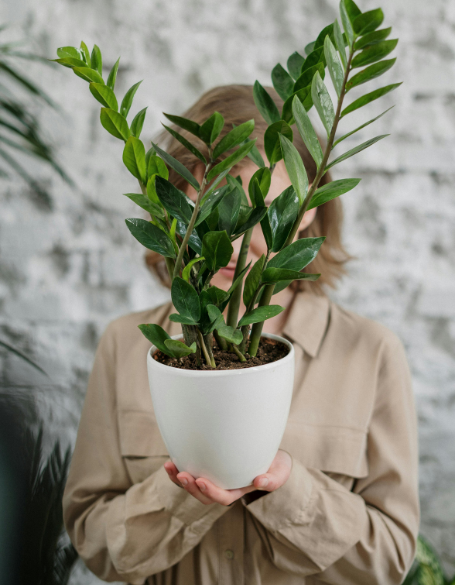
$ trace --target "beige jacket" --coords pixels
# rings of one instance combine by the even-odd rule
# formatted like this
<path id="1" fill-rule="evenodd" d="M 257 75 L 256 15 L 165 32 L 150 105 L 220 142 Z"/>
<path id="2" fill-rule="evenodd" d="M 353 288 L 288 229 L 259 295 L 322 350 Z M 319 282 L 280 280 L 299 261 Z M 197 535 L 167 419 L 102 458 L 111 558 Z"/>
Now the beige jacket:
<path id="1" fill-rule="evenodd" d="M 294 342 L 296 353 L 296 379 L 290 414 L 281 447 L 290 453 L 294 463 L 286 485 L 250 503 L 243 499 L 228 507 L 217 504 L 205 506 L 170 481 L 162 464 L 169 458 L 156 423 L 147 380 L 146 353 L 150 346 L 136 326 L 141 323 L 160 323 L 172 334 L 179 333 L 179 325 L 167 321 L 172 305 L 124 316 L 110 323 L 100 341 L 88 387 L 63 502 L 65 524 L 73 544 L 90 570 L 103 580 L 156 585 L 285 585 L 319 584 L 348 585 L 400 584 L 412 562 L 419 525 L 417 429 L 411 379 L 403 347 L 396 335 L 382 325 L 345 310 L 324 297 L 299 292 L 282 334 Z"/>

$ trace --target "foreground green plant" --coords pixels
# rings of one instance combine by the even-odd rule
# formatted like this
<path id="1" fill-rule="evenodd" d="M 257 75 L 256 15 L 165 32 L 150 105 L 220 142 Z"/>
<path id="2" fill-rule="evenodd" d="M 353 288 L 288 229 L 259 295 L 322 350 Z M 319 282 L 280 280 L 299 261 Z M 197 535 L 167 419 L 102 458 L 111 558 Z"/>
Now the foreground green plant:
<path id="1" fill-rule="evenodd" d="M 328 26 L 305 49 L 305 57 L 296 52 L 287 60 L 287 70 L 279 64 L 272 70 L 272 83 L 284 102 L 281 114 L 268 92 L 256 80 L 253 99 L 268 125 L 264 138 L 267 167 L 250 136 L 254 128 L 254 120 L 246 121 L 219 139 L 225 119 L 216 111 L 202 125 L 178 116 L 164 114 L 174 127 L 164 127 L 203 163 L 205 170 L 200 184 L 187 168 L 154 143 L 147 152 L 140 137 L 146 114 L 146 108 L 137 113 L 130 124 L 126 120 L 140 82 L 128 89 L 120 104 L 114 91 L 119 61 L 113 67 L 105 83 L 102 74 L 102 55 L 96 44 L 91 53 L 83 42 L 80 48 L 66 47 L 58 49 L 58 63 L 73 69 L 74 73 L 88 82 L 91 93 L 102 104 L 100 119 L 106 131 L 124 142 L 123 162 L 139 182 L 141 193 L 126 194 L 130 199 L 151 214 L 151 222 L 136 217 L 125 220 L 130 232 L 142 245 L 164 256 L 172 282 L 171 295 L 176 312 L 169 317 L 171 321 L 181 323 L 185 342 L 172 340 L 160 326 L 152 324 L 139 325 L 143 334 L 166 355 L 178 358 L 194 353 L 212 367 L 217 367 L 212 352 L 213 334 L 220 347 L 229 349 L 243 361 L 257 353 L 264 321 L 277 315 L 285 309 L 271 303 L 272 296 L 296 280 L 316 280 L 320 275 L 301 272 L 316 257 L 325 237 L 294 240 L 305 211 L 321 205 L 353 189 L 361 179 L 341 179 L 319 187 L 323 175 L 331 168 L 387 136 L 376 136 L 328 162 L 336 146 L 386 113 L 339 137 L 336 130 L 341 119 L 398 87 L 399 83 L 386 86 L 359 97 L 343 108 L 344 100 L 350 90 L 382 75 L 394 65 L 396 59 L 385 59 L 396 47 L 398 40 L 387 40 L 392 28 L 379 29 L 384 17 L 381 8 L 363 13 L 352 0 L 341 0 L 340 13 L 344 34 L 337 20 Z M 219 269 L 228 265 L 233 252 L 232 241 L 243 238 L 232 287 L 227 292 L 211 285 L 211 280 Z M 283 158 L 292 184 L 267 207 L 265 202 L 275 164 Z M 246 260 L 252 229 L 260 222 L 268 252 L 250 268 Z M 294 123 L 317 166 L 317 175 L 310 187 L 303 162 L 292 141 Z M 247 155 L 259 166 L 248 186 L 249 200 L 240 181 L 228 173 Z M 168 181 L 168 166 L 183 177 L 198 193 L 195 203 Z M 327 145 L 322 148 L 307 112 L 314 106 L 327 134 Z M 333 103 L 324 81 L 327 68 L 337 96 L 337 103 Z M 182 128 L 204 145 L 204 152 L 177 131 L 176 127 Z M 242 297 L 247 311 L 239 318 L 239 308 Z M 228 307 L 226 322 L 222 315 Z M 228 183 L 218 188 L 224 178 Z"/>
<path id="2" fill-rule="evenodd" d="M 455 575 L 450 579 L 445 576 L 440 562 L 436 553 L 432 547 L 423 536 L 419 535 L 417 545 L 415 560 L 403 584 L 404 585 L 455 585 Z"/>

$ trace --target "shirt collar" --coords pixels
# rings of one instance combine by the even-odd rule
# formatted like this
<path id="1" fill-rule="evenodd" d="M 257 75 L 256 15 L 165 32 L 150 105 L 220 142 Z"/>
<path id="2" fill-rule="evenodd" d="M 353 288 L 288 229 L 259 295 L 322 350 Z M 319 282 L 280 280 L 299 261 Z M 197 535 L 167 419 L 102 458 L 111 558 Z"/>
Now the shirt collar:
<path id="1" fill-rule="evenodd" d="M 303 349 L 307 353 L 312 357 L 317 357 L 329 323 L 330 315 L 330 299 L 326 296 L 319 296 L 306 291 L 300 291 L 296 295 L 285 325 L 283 329 L 283 334 L 299 344 Z"/>

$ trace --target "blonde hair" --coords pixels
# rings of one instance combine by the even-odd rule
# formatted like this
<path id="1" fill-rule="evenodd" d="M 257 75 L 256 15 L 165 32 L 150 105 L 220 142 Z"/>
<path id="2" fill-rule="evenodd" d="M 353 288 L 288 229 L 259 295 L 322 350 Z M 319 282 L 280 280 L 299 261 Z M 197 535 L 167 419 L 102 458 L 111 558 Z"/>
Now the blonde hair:
<path id="1" fill-rule="evenodd" d="M 336 289 L 336 281 L 346 272 L 345 263 L 353 258 L 346 251 L 341 240 L 341 232 L 343 217 L 341 201 L 337 198 L 318 207 L 315 219 L 307 228 L 299 233 L 299 238 L 327 236 L 316 258 L 302 271 L 310 273 L 321 273 L 321 277 L 316 282 L 302 281 L 293 284 L 297 288 L 310 291 L 318 295 L 325 295 L 324 284 Z M 250 138 L 257 138 L 256 146 L 261 150 L 265 149 L 263 139 L 267 124 L 259 114 L 253 99 L 253 87 L 245 85 L 229 85 L 215 87 L 202 95 L 196 103 L 181 115 L 201 124 L 217 110 L 224 118 L 225 125 L 220 137 L 228 133 L 233 127 L 251 119 L 255 119 L 255 128 Z M 157 138 L 157 143 L 192 172 L 201 164 L 200 160 L 164 130 Z M 315 163 L 298 132 L 295 129 L 293 141 L 303 160 L 310 183 L 314 180 L 317 170 Z M 171 286 L 163 258 L 153 251 L 147 251 L 145 258 L 148 266 L 166 286 Z M 186 181 L 170 168 L 169 180 L 178 188 L 184 191 L 186 187 Z M 189 133 L 171 125 L 190 141 L 197 141 L 196 145 L 205 155 L 207 150 L 203 143 Z M 281 111 L 283 102 L 274 89 L 267 86 L 267 90 Z M 230 173 L 235 176 L 235 170 L 246 164 L 253 164 L 247 157 Z M 331 181 L 330 173 L 326 173 L 320 182 L 321 186 Z M 219 159 L 226 158 L 227 153 Z"/>

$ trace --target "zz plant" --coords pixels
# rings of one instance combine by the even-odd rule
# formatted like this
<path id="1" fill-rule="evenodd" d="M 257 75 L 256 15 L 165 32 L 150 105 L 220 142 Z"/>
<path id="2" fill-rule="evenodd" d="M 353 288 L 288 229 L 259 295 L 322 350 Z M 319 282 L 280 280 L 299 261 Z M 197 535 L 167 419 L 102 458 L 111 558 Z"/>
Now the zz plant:
<path id="1" fill-rule="evenodd" d="M 396 47 L 398 40 L 387 40 L 392 28 L 379 28 L 384 20 L 383 10 L 377 9 L 362 13 L 353 0 L 340 0 L 340 11 L 343 33 L 338 20 L 323 29 L 315 41 L 305 47 L 305 57 L 296 52 L 289 57 L 286 69 L 278 63 L 272 71 L 272 83 L 284 102 L 281 114 L 272 98 L 257 80 L 254 85 L 254 101 L 268 127 L 264 135 L 264 148 L 268 161 L 267 166 L 250 136 L 254 128 L 254 120 L 246 121 L 220 138 L 225 119 L 216 111 L 202 124 L 175 115 L 163 114 L 174 126 L 164 128 L 202 162 L 205 168 L 201 184 L 186 167 L 155 144 L 147 152 L 140 138 L 147 107 L 138 112 L 129 125 L 127 118 L 140 81 L 127 91 L 119 106 L 114 90 L 119 62 L 115 63 L 105 82 L 102 75 L 102 55 L 96 44 L 91 53 L 82 41 L 80 48 L 66 47 L 58 49 L 58 63 L 73 69 L 75 74 L 88 82 L 91 93 L 101 104 L 100 121 L 106 130 L 124 143 L 123 162 L 139 183 L 141 192 L 125 195 L 150 214 L 151 220 L 132 218 L 125 220 L 130 232 L 141 244 L 163 256 L 172 282 L 171 295 L 176 312 L 169 319 L 182 324 L 184 342 L 172 340 L 160 326 L 153 324 L 139 325 L 143 334 L 166 355 L 178 358 L 194 353 L 210 367 L 217 367 L 212 352 L 213 335 L 221 348 L 234 352 L 242 362 L 256 355 L 264 322 L 285 309 L 271 303 L 272 296 L 296 280 L 316 280 L 320 275 L 301 272 L 316 257 L 325 237 L 294 240 L 304 213 L 353 189 L 361 179 L 341 179 L 319 187 L 321 179 L 328 170 L 388 135 L 377 136 L 330 160 L 333 150 L 346 139 L 383 116 L 386 112 L 338 138 L 337 131 L 340 120 L 398 87 L 400 83 L 391 84 L 363 95 L 345 106 L 346 95 L 353 89 L 387 72 L 397 59 L 385 59 Z M 232 286 L 226 292 L 210 284 L 218 269 L 228 265 L 233 252 L 232 241 L 243 238 Z M 283 158 L 292 186 L 286 189 L 267 208 L 265 201 L 275 166 Z M 260 222 L 268 251 L 251 267 L 245 264 L 253 227 Z M 293 143 L 294 124 L 317 165 L 317 175 L 310 186 L 303 162 Z M 248 198 L 239 179 L 228 174 L 246 155 L 259 167 L 248 184 Z M 168 181 L 168 166 L 184 178 L 198 193 L 195 203 Z M 327 134 L 326 146 L 322 148 L 308 113 L 313 104 Z M 324 81 L 327 69 L 336 92 L 337 102 L 333 103 Z M 177 131 L 177 127 L 204 144 L 204 152 Z M 239 319 L 241 295 L 247 310 Z M 228 184 L 219 187 L 224 178 Z M 227 307 L 226 321 L 222 315 Z"/>

